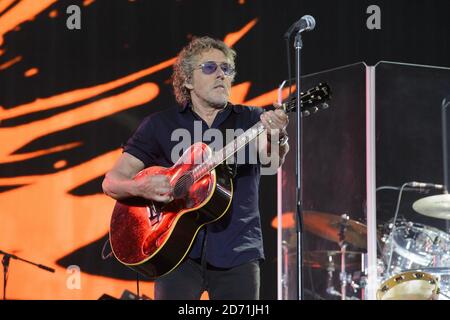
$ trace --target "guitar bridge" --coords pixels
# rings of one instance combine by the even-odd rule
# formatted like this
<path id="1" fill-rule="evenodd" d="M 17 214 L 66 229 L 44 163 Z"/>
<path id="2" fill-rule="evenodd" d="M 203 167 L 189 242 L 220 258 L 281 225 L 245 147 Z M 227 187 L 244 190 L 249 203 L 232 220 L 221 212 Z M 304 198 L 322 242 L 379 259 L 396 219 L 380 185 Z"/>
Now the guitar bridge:
<path id="1" fill-rule="evenodd" d="M 150 206 L 147 207 L 148 214 L 150 222 L 152 226 L 160 222 L 161 218 L 161 211 L 157 209 L 154 203 L 152 202 Z"/>

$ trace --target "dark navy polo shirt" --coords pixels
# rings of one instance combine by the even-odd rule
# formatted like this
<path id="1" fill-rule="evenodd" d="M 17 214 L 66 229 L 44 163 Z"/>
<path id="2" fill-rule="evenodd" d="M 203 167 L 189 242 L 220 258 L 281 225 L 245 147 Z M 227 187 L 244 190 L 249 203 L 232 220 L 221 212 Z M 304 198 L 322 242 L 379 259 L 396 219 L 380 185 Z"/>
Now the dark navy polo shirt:
<path id="1" fill-rule="evenodd" d="M 235 178 L 233 180 L 233 195 L 232 204 L 228 213 L 217 221 L 207 225 L 206 259 L 209 264 L 220 268 L 230 268 L 253 260 L 264 259 L 263 243 L 259 210 L 259 194 L 260 166 L 259 162 L 249 161 L 249 149 L 247 145 L 246 156 L 247 163 L 238 165 Z M 194 135 L 194 121 L 201 121 L 203 134 L 209 127 L 189 106 L 184 107 L 170 108 L 164 111 L 151 114 L 145 118 L 136 131 L 126 144 L 123 151 L 129 153 L 142 161 L 146 167 L 155 165 L 169 167 L 173 165 L 171 157 L 172 148 L 180 142 L 171 140 L 172 131 L 181 128 L 188 129 L 192 138 L 191 144 L 196 142 Z M 218 113 L 211 128 L 217 128 L 234 112 L 236 116 L 234 121 L 235 129 L 247 130 L 260 120 L 263 109 L 239 105 L 228 104 L 226 108 Z M 198 234 L 189 256 L 194 259 L 200 258 L 203 239 L 205 232 L 203 228 Z M 209 145 L 211 141 L 203 141 Z"/>

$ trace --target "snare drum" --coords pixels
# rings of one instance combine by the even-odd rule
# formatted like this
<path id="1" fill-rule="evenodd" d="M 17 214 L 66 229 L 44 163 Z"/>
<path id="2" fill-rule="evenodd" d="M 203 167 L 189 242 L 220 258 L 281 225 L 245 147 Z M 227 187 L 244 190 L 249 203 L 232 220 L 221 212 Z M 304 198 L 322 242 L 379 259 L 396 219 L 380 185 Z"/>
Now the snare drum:
<path id="1" fill-rule="evenodd" d="M 383 282 L 377 292 L 377 300 L 438 300 L 440 291 L 438 279 L 432 275 L 424 272 L 416 271 L 412 271 L 410 272 L 406 272 L 395 275 Z"/>

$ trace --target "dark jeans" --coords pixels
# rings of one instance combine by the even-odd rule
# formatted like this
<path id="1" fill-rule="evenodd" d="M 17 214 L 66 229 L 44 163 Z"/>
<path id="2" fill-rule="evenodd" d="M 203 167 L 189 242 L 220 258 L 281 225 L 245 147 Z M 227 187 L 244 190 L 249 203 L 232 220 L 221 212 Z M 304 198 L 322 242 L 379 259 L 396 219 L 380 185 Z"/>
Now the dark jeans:
<path id="1" fill-rule="evenodd" d="M 200 264 L 191 259 L 188 259 L 176 269 L 170 273 L 162 277 L 158 278 L 155 282 L 155 300 L 199 300 L 204 290 L 208 291 L 209 299 L 214 300 L 259 300 L 260 278 L 260 272 L 259 261 L 252 261 L 236 267 L 228 269 L 222 269 L 209 266 L 204 271 Z"/>

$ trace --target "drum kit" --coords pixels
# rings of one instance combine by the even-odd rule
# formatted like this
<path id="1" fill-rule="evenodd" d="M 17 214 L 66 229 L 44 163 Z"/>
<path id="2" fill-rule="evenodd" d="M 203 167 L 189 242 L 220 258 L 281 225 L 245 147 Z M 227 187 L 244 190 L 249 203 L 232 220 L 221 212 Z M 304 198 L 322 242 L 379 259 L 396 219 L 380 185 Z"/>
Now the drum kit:
<path id="1" fill-rule="evenodd" d="M 377 239 L 379 246 L 377 269 L 378 281 L 377 299 L 382 300 L 450 300 L 450 234 L 439 229 L 415 222 L 400 219 L 393 222 L 389 222 L 378 228 Z M 320 237 L 339 244 L 340 250 L 305 251 L 303 260 L 304 266 L 314 269 L 327 270 L 327 294 L 343 300 L 355 300 L 364 299 L 367 285 L 367 255 L 365 251 L 367 240 L 367 229 L 364 224 L 350 219 L 347 215 L 338 215 L 314 211 L 304 211 L 304 225 L 306 230 Z M 414 202 L 413 209 L 418 213 L 429 217 L 450 220 L 450 194 L 446 194 L 426 197 Z M 334 288 L 334 273 L 339 271 L 340 292 Z M 347 251 L 349 245 L 356 250 Z"/>

